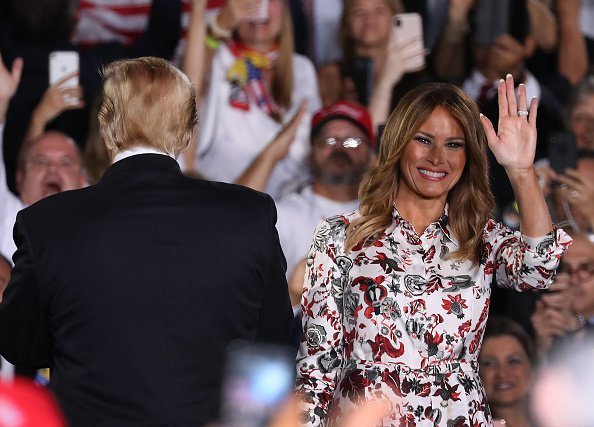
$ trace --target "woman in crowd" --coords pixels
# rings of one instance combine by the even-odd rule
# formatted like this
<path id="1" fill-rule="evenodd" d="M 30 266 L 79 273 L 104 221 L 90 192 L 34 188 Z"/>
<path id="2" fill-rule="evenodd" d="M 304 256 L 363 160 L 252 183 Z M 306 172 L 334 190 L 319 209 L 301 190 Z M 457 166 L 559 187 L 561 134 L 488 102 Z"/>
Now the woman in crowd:
<path id="1" fill-rule="evenodd" d="M 228 182 L 236 181 L 260 154 L 266 151 L 265 160 L 271 168 L 266 191 L 277 199 L 288 187 L 307 178 L 306 157 L 309 151 L 309 117 L 303 117 L 302 109 L 312 112 L 320 107 L 316 75 L 312 63 L 306 58 L 294 53 L 292 29 L 288 6 L 285 0 L 270 0 L 265 18 L 255 16 L 257 0 L 229 0 L 207 25 L 205 38 L 193 36 L 194 27 L 203 28 L 204 0 L 195 0 L 192 14 L 185 67 L 198 89 L 202 89 L 203 75 L 206 82 L 197 150 L 196 171 L 210 179 Z M 290 143 L 273 143 L 290 126 Z M 299 117 L 300 126 L 291 126 L 290 119 Z M 200 51 L 205 40 L 207 50 L 204 55 L 194 55 Z M 198 66 L 203 62 L 208 65 L 204 71 Z M 286 148 L 279 151 L 278 144 Z"/>
<path id="2" fill-rule="evenodd" d="M 319 70 L 321 96 L 325 105 L 331 104 L 342 98 L 347 98 L 367 105 L 376 126 L 385 122 L 392 108 L 395 89 L 407 73 L 418 71 L 424 67 L 425 51 L 408 45 L 399 44 L 394 35 L 393 14 L 405 12 L 399 0 L 346 0 L 344 4 L 340 33 L 341 42 L 343 50 L 343 58 L 340 63 L 327 65 Z M 418 81 L 418 76 L 407 80 L 408 88 Z M 365 87 L 370 80 L 369 92 L 365 94 Z"/>
<path id="3" fill-rule="evenodd" d="M 503 317 L 492 317 L 488 320 L 485 330 L 481 351 L 479 355 L 480 375 L 484 385 L 488 402 L 494 418 L 500 420 L 504 420 L 504 425 L 511 427 L 533 427 L 534 425 L 529 414 L 529 396 L 537 363 L 534 345 L 532 340 L 525 330 L 517 323 L 510 319 Z"/>
<path id="4" fill-rule="evenodd" d="M 477 365 L 482 336 L 488 316 L 490 288 L 494 274 L 498 284 L 519 290 L 548 287 L 563 252 L 571 240 L 563 231 L 554 229 L 533 168 L 536 140 L 537 99 L 532 100 L 529 113 L 524 85 L 519 87 L 519 101 L 516 101 L 512 75 L 499 83 L 499 123 L 497 135 L 490 120 L 480 115 L 476 104 L 456 86 L 432 83 L 412 90 L 400 102 L 388 120 L 381 142 L 378 162 L 363 181 L 360 191 L 360 211 L 330 218 L 319 224 L 308 260 L 302 305 L 305 336 L 300 348 L 297 365 L 297 383 L 307 425 L 331 424 L 349 411 L 358 400 L 387 399 L 393 404 L 391 414 L 382 421 L 384 426 L 447 425 L 490 426 L 491 419 Z M 510 178 L 520 210 L 521 231 L 515 233 L 489 218 L 494 204 L 488 185 L 487 144 Z"/>

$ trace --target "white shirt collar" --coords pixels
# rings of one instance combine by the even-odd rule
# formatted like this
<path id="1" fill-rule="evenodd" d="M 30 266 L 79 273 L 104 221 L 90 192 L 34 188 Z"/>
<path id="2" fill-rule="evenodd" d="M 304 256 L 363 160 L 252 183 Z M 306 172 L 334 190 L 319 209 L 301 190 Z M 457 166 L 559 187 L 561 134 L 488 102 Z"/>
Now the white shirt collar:
<path id="1" fill-rule="evenodd" d="M 157 149 L 153 147 L 145 146 L 133 146 L 119 152 L 115 155 L 112 163 L 115 163 L 121 160 L 135 155 L 142 154 L 156 154 L 165 155 L 174 158 L 173 156 L 169 154 Z"/>
<path id="2" fill-rule="evenodd" d="M 487 81 L 484 75 L 475 69 L 469 77 L 464 82 L 462 87 L 465 92 L 475 100 L 478 98 L 482 87 Z M 540 84 L 533 74 L 527 70 L 524 70 L 524 75 L 525 79 L 522 83 L 526 86 L 527 100 L 528 105 L 530 105 L 531 99 L 534 97 L 540 98 L 541 94 L 541 88 Z M 496 95 L 499 79 L 495 79 L 492 83 L 494 93 Z"/>

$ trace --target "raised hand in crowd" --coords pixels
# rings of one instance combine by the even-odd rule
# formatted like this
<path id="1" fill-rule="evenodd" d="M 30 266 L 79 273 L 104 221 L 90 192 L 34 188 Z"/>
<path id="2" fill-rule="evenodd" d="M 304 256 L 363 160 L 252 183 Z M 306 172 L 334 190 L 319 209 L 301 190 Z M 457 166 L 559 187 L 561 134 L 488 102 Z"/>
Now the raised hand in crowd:
<path id="1" fill-rule="evenodd" d="M 580 20 L 580 6 L 581 0 L 555 0 L 554 5 L 557 15 L 559 28 L 558 59 L 558 71 L 567 78 L 572 85 L 578 84 L 585 76 L 588 71 L 588 57 L 585 38 L 581 31 Z"/>
<path id="2" fill-rule="evenodd" d="M 377 82 L 374 86 L 369 103 L 369 111 L 375 126 L 385 122 L 390 111 L 393 88 L 402 78 L 404 74 L 419 71 L 426 67 L 425 57 L 427 53 L 420 43 L 416 40 L 412 39 L 403 43 L 397 40 L 392 32 L 387 48 L 387 57 L 382 68 Z"/>
<path id="3" fill-rule="evenodd" d="M 12 65 L 12 70 L 9 70 L 4 64 L 0 53 L 0 124 L 4 122 L 9 101 L 16 92 L 20 81 L 23 67 L 23 62 L 22 58 L 15 59 Z"/>
<path id="4" fill-rule="evenodd" d="M 264 191 L 273 170 L 277 163 L 288 156 L 291 145 L 295 140 L 296 134 L 303 117 L 307 110 L 307 102 L 303 100 L 298 110 L 288 123 L 279 131 L 275 137 L 261 152 L 248 167 L 244 173 L 236 180 L 237 184 L 243 185 L 259 191 Z"/>
<path id="5" fill-rule="evenodd" d="M 476 0 L 450 0 L 448 6 L 448 18 L 441 37 L 435 49 L 434 55 L 434 68 L 433 70 L 438 77 L 450 81 L 462 78 L 466 72 L 465 51 L 465 38 L 470 31 L 469 12 L 474 7 Z"/>
<path id="6" fill-rule="evenodd" d="M 70 81 L 78 76 L 78 71 L 66 75 L 48 88 L 32 113 L 29 127 L 25 136 L 25 140 L 33 139 L 39 136 L 44 132 L 46 125 L 65 111 L 84 108 L 85 104 L 82 86 L 78 85 L 74 86 L 70 84 Z"/>
<path id="7" fill-rule="evenodd" d="M 574 330 L 577 326 L 576 319 L 571 310 L 572 292 L 570 278 L 568 274 L 562 272 L 557 275 L 554 282 L 546 293 L 536 302 L 535 309 L 531 317 L 532 326 L 535 332 L 535 337 L 538 350 L 540 354 L 546 354 L 551 348 L 555 339 L 564 335 L 569 331 Z"/>
<path id="8" fill-rule="evenodd" d="M 217 23 L 223 30 L 233 30 L 239 22 L 257 14 L 261 3 L 259 0 L 228 0 L 217 17 Z"/>
<path id="9" fill-rule="evenodd" d="M 594 227 L 594 181 L 586 177 L 575 169 L 567 169 L 564 174 L 556 176 L 558 181 L 566 186 L 561 197 L 564 197 L 574 210 L 580 213 L 588 222 L 590 228 Z"/>

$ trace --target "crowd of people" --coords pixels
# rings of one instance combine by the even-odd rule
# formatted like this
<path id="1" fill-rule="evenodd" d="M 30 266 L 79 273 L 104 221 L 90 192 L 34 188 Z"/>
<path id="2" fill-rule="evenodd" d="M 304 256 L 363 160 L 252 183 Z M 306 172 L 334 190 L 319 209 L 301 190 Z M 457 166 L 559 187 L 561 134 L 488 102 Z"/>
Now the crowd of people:
<path id="1" fill-rule="evenodd" d="M 538 399 L 546 399 L 548 377 L 562 370 L 566 347 L 591 352 L 594 323 L 594 19 L 592 0 L 343 0 L 224 0 L 60 1 L 8 0 L 0 2 L 0 327 L 0 379 L 11 382 L 13 373 L 40 382 L 40 369 L 50 368 L 48 386 L 70 425 L 201 425 L 219 421 L 226 350 L 237 339 L 290 347 L 295 354 L 296 398 L 270 425 L 488 426 L 498 422 L 515 427 L 555 426 L 553 418 L 543 419 Z M 76 51 L 80 69 L 49 85 L 48 57 L 54 51 Z M 395 27 L 399 14 L 416 14 L 422 21 L 422 39 L 402 42 Z M 380 408 L 360 406 L 365 401 L 389 402 Z"/>

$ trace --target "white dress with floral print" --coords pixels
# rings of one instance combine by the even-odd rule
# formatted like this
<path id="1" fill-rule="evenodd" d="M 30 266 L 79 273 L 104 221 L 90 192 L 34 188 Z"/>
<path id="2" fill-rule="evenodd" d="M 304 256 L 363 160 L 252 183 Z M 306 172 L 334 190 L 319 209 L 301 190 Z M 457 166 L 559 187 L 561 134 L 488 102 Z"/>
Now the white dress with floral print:
<path id="1" fill-rule="evenodd" d="M 481 263 L 473 266 L 471 262 L 446 258 L 446 253 L 457 250 L 457 243 L 448 226 L 446 213 L 419 236 L 408 222 L 394 209 L 392 226 L 370 247 L 355 247 L 347 256 L 344 246 L 346 227 L 359 213 L 328 218 L 318 225 L 308 260 L 308 269 L 302 302 L 304 337 L 297 359 L 297 388 L 303 403 L 303 417 L 305 424 L 313 426 L 332 424 L 361 400 L 389 399 L 392 406 L 391 415 L 382 422 L 386 426 L 425 426 L 470 427 L 491 425 L 491 418 L 478 372 L 478 355 L 488 314 L 492 278 L 495 273 L 498 285 L 517 289 L 544 288 L 549 285 L 562 254 L 572 240 L 560 229 L 540 238 L 529 238 L 490 220 L 484 228 Z"/>

